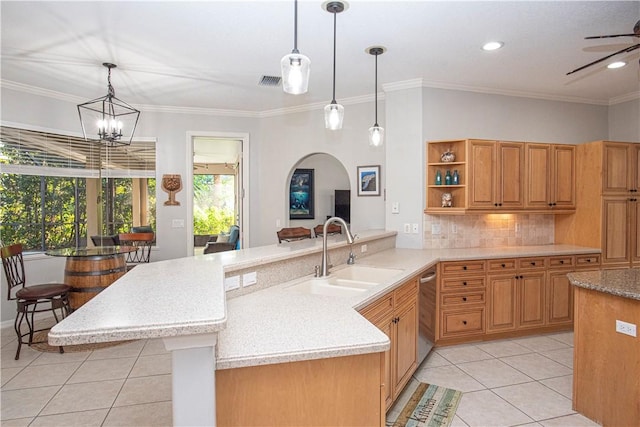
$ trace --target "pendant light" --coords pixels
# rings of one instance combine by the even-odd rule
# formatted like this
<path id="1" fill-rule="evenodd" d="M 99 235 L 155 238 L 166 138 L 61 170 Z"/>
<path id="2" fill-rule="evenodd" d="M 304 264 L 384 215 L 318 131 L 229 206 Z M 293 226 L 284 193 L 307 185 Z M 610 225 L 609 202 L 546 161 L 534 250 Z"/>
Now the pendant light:
<path id="1" fill-rule="evenodd" d="M 366 52 L 370 54 L 375 56 L 375 84 L 374 88 L 375 98 L 375 122 L 373 126 L 369 130 L 369 145 L 374 147 L 378 147 L 382 145 L 384 141 L 384 128 L 378 125 L 378 108 L 377 97 L 378 89 L 377 85 L 378 67 L 378 56 L 384 53 L 387 50 L 383 47 L 377 46 L 366 49 Z"/>
<path id="2" fill-rule="evenodd" d="M 295 95 L 299 94 L 303 94 L 308 91 L 308 87 L 310 71 L 310 61 L 308 57 L 298 52 L 297 45 L 297 0 L 294 0 L 294 47 L 291 54 L 285 55 L 281 61 L 281 69 L 284 92 Z"/>
<path id="3" fill-rule="evenodd" d="M 334 20 L 333 64 L 333 95 L 331 103 L 324 107 L 325 121 L 325 128 L 332 130 L 339 130 L 342 128 L 344 112 L 344 107 L 336 102 L 335 95 L 336 60 L 336 15 L 346 10 L 346 3 L 335 1 L 331 1 L 323 4 L 323 8 L 328 12 L 333 14 Z"/>
<path id="4" fill-rule="evenodd" d="M 111 70 L 118 66 L 109 62 L 101 64 L 108 69 L 108 91 L 107 95 L 84 103 L 77 106 L 78 111 L 85 140 L 91 139 L 87 134 L 87 130 L 94 129 L 99 141 L 108 146 L 130 145 L 139 119 L 140 111 L 130 106 L 130 105 L 116 97 L 114 89 L 111 83 Z"/>

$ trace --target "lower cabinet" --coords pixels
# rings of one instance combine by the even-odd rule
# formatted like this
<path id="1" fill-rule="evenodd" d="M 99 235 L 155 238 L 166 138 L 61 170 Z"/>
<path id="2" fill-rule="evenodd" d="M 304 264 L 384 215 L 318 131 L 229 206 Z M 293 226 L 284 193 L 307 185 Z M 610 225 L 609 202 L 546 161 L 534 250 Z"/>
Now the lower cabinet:
<path id="1" fill-rule="evenodd" d="M 573 324 L 573 289 L 566 275 L 572 271 L 580 271 L 600 268 L 600 254 L 585 254 L 542 257 L 530 257 L 461 261 L 449 261 L 440 263 L 438 268 L 439 274 L 437 292 L 438 307 L 436 344 L 449 344 L 561 330 L 571 328 Z"/>
<path id="2" fill-rule="evenodd" d="M 416 277 L 408 281 L 403 285 L 360 310 L 361 314 L 388 336 L 391 342 L 391 348 L 385 353 L 384 362 L 384 391 L 386 407 L 388 409 L 401 392 L 417 368 L 418 307 L 418 288 L 419 278 Z"/>

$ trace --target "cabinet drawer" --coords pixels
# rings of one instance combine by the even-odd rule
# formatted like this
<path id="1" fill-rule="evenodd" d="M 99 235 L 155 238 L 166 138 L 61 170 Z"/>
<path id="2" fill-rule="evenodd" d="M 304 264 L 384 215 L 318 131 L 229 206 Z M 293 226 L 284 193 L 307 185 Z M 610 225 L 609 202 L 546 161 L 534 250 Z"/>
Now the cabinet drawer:
<path id="1" fill-rule="evenodd" d="M 596 266 L 597 268 L 600 264 L 600 254 L 590 254 L 586 255 L 576 255 L 576 267 L 591 267 Z"/>
<path id="2" fill-rule="evenodd" d="M 475 261 L 455 261 L 445 262 L 441 263 L 441 273 L 443 276 L 452 275 L 456 275 L 472 273 L 483 274 L 485 271 L 485 260 L 477 260 Z"/>
<path id="3" fill-rule="evenodd" d="M 463 277 L 457 278 L 444 278 L 440 279 L 440 291 L 458 291 L 473 288 L 485 288 L 485 277 L 483 276 L 481 277 L 471 277 L 467 278 Z"/>
<path id="4" fill-rule="evenodd" d="M 397 307 L 402 304 L 406 301 L 411 299 L 417 295 L 418 289 L 418 279 L 416 278 L 405 284 L 399 288 L 394 291 L 394 307 L 398 308 Z"/>
<path id="5" fill-rule="evenodd" d="M 575 266 L 575 257 L 570 255 L 566 256 L 555 256 L 549 258 L 549 268 L 562 268 L 566 267 L 569 268 Z"/>
<path id="6" fill-rule="evenodd" d="M 478 291 L 474 292 L 456 293 L 441 294 L 441 306 L 457 305 L 474 304 L 479 303 L 483 304 L 485 301 L 485 291 Z"/>
<path id="7" fill-rule="evenodd" d="M 518 270 L 545 268 L 546 266 L 546 258 L 542 257 L 533 257 L 529 258 L 518 258 Z"/>
<path id="8" fill-rule="evenodd" d="M 515 270 L 517 266 L 516 259 L 495 259 L 491 260 L 488 260 L 488 272 L 499 272 L 504 271 Z"/>
<path id="9" fill-rule="evenodd" d="M 442 337 L 471 334 L 480 334 L 484 332 L 484 309 L 482 308 L 455 311 L 447 310 L 442 312 L 441 327 Z"/>
<path id="10" fill-rule="evenodd" d="M 375 302 L 365 307 L 359 311 L 361 315 L 374 324 L 378 320 L 387 316 L 391 316 L 393 312 L 393 297 L 392 292 L 380 298 L 380 299 Z"/>

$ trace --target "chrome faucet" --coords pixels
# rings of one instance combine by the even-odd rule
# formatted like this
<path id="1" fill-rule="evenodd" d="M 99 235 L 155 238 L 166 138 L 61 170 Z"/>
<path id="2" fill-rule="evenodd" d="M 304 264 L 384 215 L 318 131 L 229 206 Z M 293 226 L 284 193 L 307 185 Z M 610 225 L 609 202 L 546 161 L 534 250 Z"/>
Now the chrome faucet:
<path id="1" fill-rule="evenodd" d="M 338 217 L 332 217 L 327 219 L 323 227 L 323 243 L 322 258 L 320 268 L 320 272 L 319 277 L 324 277 L 329 275 L 329 269 L 327 260 L 328 256 L 327 245 L 327 237 L 328 227 L 331 223 L 336 222 L 340 223 L 346 232 L 346 236 L 348 244 L 353 244 L 354 240 L 354 237 L 351 233 L 346 223 L 342 218 Z"/>

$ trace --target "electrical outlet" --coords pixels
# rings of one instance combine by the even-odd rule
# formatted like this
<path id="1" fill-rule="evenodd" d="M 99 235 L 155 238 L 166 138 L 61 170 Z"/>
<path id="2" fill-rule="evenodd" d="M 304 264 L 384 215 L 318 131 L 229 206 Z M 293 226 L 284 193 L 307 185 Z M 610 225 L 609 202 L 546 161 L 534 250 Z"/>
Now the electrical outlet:
<path id="1" fill-rule="evenodd" d="M 241 276 L 237 275 L 235 276 L 225 277 L 224 282 L 225 291 L 228 291 L 240 288 L 240 277 Z"/>
<path id="2" fill-rule="evenodd" d="M 281 226 L 281 221 L 280 219 L 276 219 L 276 228 L 280 228 Z"/>
<path id="3" fill-rule="evenodd" d="M 431 225 L 431 234 L 434 235 L 440 235 L 441 233 L 441 224 L 437 223 L 435 223 Z"/>
<path id="4" fill-rule="evenodd" d="M 457 224 L 453 223 L 451 225 L 451 233 L 453 234 L 457 234 L 458 230 L 457 228 Z"/>
<path id="5" fill-rule="evenodd" d="M 257 273 L 255 272 L 249 272 L 251 273 L 246 273 L 242 275 L 242 281 L 243 287 L 246 287 L 257 284 Z"/>
<path id="6" fill-rule="evenodd" d="M 515 224 L 515 232 L 516 234 L 520 234 L 521 232 L 521 224 L 517 222 Z"/>
<path id="7" fill-rule="evenodd" d="M 361 247 L 361 253 L 366 253 L 368 248 L 366 244 L 362 244 Z"/>
<path id="8" fill-rule="evenodd" d="M 616 332 L 631 336 L 633 337 L 637 337 L 637 328 L 636 324 L 634 324 L 618 320 L 616 320 Z"/>
<path id="9" fill-rule="evenodd" d="M 404 233 L 409 233 L 411 232 L 411 228 L 410 223 L 405 223 L 403 229 Z"/>
<path id="10" fill-rule="evenodd" d="M 391 213 L 394 214 L 399 214 L 399 203 L 397 202 L 393 202 L 392 204 Z"/>
<path id="11" fill-rule="evenodd" d="M 419 228 L 417 223 L 413 223 L 412 226 L 412 233 L 417 234 L 419 233 Z"/>

